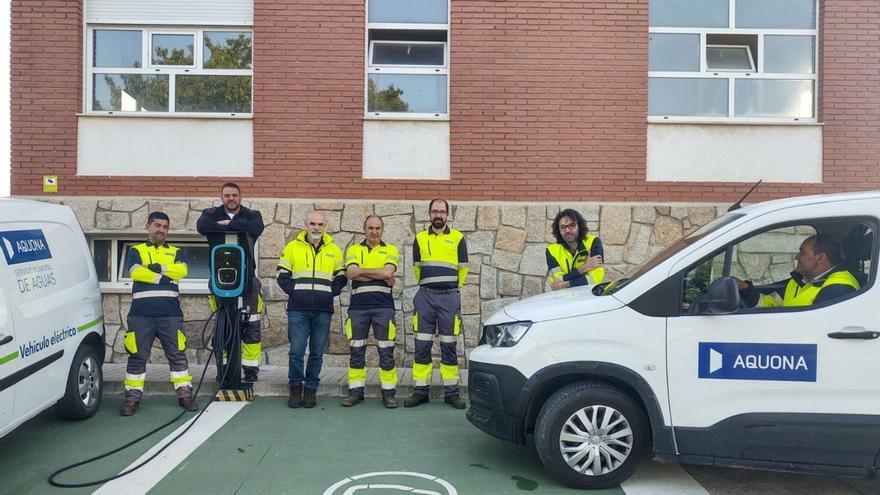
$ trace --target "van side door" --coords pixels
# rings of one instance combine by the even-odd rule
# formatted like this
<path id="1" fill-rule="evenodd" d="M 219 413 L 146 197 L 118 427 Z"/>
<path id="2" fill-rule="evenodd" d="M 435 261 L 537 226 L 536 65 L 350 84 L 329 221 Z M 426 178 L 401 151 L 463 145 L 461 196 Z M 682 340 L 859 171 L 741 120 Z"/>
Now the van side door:
<path id="1" fill-rule="evenodd" d="M 861 262 L 864 282 L 860 290 L 841 299 L 804 307 L 741 308 L 727 314 L 696 314 L 709 286 L 719 278 L 732 276 L 753 282 L 763 293 L 782 292 L 795 267 L 794 256 L 803 240 L 817 232 L 834 231 L 838 240 L 860 221 L 842 217 L 783 223 L 751 233 L 697 261 L 691 260 L 672 270 L 681 280 L 681 315 L 668 319 L 667 341 L 670 408 L 679 454 L 715 459 L 715 463 L 775 467 L 794 465 L 837 468 L 858 475 L 873 467 L 880 444 L 880 396 L 877 392 L 877 380 L 880 375 L 880 320 L 876 317 L 880 301 L 880 288 L 876 282 L 877 244 L 870 235 L 870 258 Z M 874 218 L 864 222 L 875 233 L 879 222 Z"/>

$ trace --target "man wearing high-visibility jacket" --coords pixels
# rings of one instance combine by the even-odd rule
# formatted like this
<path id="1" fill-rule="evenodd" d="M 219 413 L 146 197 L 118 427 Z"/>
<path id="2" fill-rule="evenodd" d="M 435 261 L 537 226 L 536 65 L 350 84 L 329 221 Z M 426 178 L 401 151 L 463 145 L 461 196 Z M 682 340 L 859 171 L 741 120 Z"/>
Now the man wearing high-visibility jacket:
<path id="1" fill-rule="evenodd" d="M 197 231 L 203 235 L 213 232 L 247 232 L 255 243 L 264 230 L 264 223 L 260 212 L 242 206 L 241 188 L 236 184 L 230 182 L 222 185 L 220 189 L 222 205 L 204 210 L 197 222 Z M 261 353 L 261 316 L 263 309 L 263 300 L 261 294 L 261 283 L 256 271 L 255 261 L 252 256 L 248 261 L 251 270 L 255 275 L 252 279 L 250 291 L 243 301 L 243 311 L 248 319 L 241 332 L 241 364 L 245 382 L 254 382 L 258 380 L 259 364 Z M 217 310 L 216 297 L 209 295 L 209 304 L 213 312 Z"/>
<path id="2" fill-rule="evenodd" d="M 459 289 L 464 283 L 467 273 L 468 252 L 463 233 L 446 226 L 449 209 L 447 200 L 438 198 L 429 202 L 430 228 L 417 234 L 413 246 L 413 264 L 415 277 L 420 287 L 414 299 L 413 327 L 415 335 L 415 352 L 413 368 L 414 392 L 404 403 L 404 407 L 413 407 L 428 402 L 433 366 L 431 354 L 435 332 L 440 334 L 441 361 L 440 371 L 444 386 L 444 401 L 458 409 L 466 408 L 466 404 L 459 394 L 459 374 L 457 352 L 457 340 L 461 327 L 461 302 Z"/>
<path id="3" fill-rule="evenodd" d="M 186 353 L 186 338 L 183 332 L 183 315 L 180 307 L 178 283 L 189 272 L 181 250 L 166 242 L 170 219 L 164 212 L 151 212 L 148 217 L 147 223 L 148 241 L 129 248 L 126 266 L 132 280 L 132 303 L 127 319 L 127 330 L 124 336 L 124 345 L 129 354 L 124 382 L 125 400 L 120 412 L 121 416 L 130 416 L 138 410 L 143 394 L 146 375 L 146 365 L 149 358 L 153 341 L 158 337 L 170 366 L 170 379 L 175 389 L 180 406 L 187 410 L 196 410 L 197 406 L 193 398 L 192 379 L 189 373 Z"/>
<path id="4" fill-rule="evenodd" d="M 736 280 L 738 284 L 743 303 L 749 307 L 788 307 L 809 306 L 840 298 L 859 290 L 860 286 L 856 278 L 841 265 L 841 250 L 837 242 L 826 234 L 818 234 L 809 237 L 803 241 L 796 256 L 796 267 L 786 285 L 782 295 L 775 292 L 764 294 L 754 287 L 751 281 Z"/>
<path id="5" fill-rule="evenodd" d="M 546 259 L 548 267 L 550 289 L 555 290 L 577 286 L 591 285 L 601 283 L 604 278 L 604 270 L 602 266 L 604 252 L 601 241 L 594 235 L 590 234 L 585 219 L 578 211 L 571 209 L 564 209 L 557 214 L 552 225 L 552 231 L 557 242 L 549 245 L 546 251 Z"/>
<path id="6" fill-rule="evenodd" d="M 282 290 L 288 294 L 288 334 L 290 343 L 288 380 L 289 390 L 288 406 L 292 408 L 315 408 L 319 376 L 323 361 L 324 348 L 329 337 L 330 322 L 333 311 L 333 298 L 340 293 L 347 283 L 344 273 L 344 262 L 341 250 L 325 232 L 327 227 L 324 215 L 319 212 L 313 212 L 308 215 L 305 227 L 283 250 L 277 265 L 277 281 Z M 303 362 L 307 344 L 309 349 L 308 363 Z"/>
<path id="7" fill-rule="evenodd" d="M 365 357 L 367 340 L 371 326 L 377 342 L 380 369 L 379 374 L 384 406 L 391 409 L 399 407 L 395 398 L 398 379 L 394 356 L 396 330 L 394 318 L 395 310 L 392 295 L 392 288 L 395 282 L 394 275 L 399 263 L 399 252 L 397 247 L 382 240 L 384 222 L 378 215 L 369 215 L 364 222 L 365 240 L 348 248 L 346 254 L 346 273 L 351 282 L 351 297 L 345 329 L 350 342 L 350 357 L 348 374 L 349 394 L 342 401 L 343 406 L 350 407 L 363 401 L 366 377 Z"/>

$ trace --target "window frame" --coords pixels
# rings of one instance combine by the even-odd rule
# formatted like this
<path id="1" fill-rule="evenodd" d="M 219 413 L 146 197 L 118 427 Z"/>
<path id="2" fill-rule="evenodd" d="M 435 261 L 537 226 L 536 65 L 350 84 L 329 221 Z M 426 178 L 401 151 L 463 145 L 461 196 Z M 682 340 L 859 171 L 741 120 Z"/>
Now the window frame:
<path id="1" fill-rule="evenodd" d="M 131 293 L 133 281 L 124 271 L 124 265 L 125 261 L 122 257 L 126 249 L 126 245 L 135 245 L 146 241 L 142 233 L 105 233 L 87 233 L 88 246 L 93 258 L 95 253 L 95 241 L 110 241 L 110 281 L 99 281 L 100 290 L 102 294 L 120 293 L 122 294 Z M 208 278 L 185 278 L 179 282 L 179 292 L 183 295 L 210 295 Z M 182 232 L 169 234 L 168 243 L 176 245 L 195 245 L 211 248 L 204 236 Z M 258 254 L 256 245 L 254 249 Z"/>
<path id="2" fill-rule="evenodd" d="M 729 0 L 728 28 L 680 27 L 649 27 L 649 34 L 698 34 L 700 38 L 700 72 L 674 71 L 648 71 L 648 78 L 728 78 L 728 116 L 713 117 L 701 116 L 653 115 L 646 116 L 649 123 L 710 123 L 733 124 L 801 124 L 814 125 L 818 123 L 819 102 L 819 53 L 820 41 L 819 37 L 820 13 L 817 0 L 813 0 L 816 14 L 816 26 L 812 29 L 754 28 L 736 28 L 736 0 Z M 735 95 L 736 79 L 775 79 L 805 81 L 812 81 L 812 117 L 736 117 L 735 112 Z M 764 39 L 766 35 L 783 36 L 810 36 L 814 38 L 813 63 L 813 74 L 782 73 L 764 73 Z M 757 60 L 752 59 L 754 71 L 735 71 L 707 68 L 706 53 L 707 45 L 708 35 L 748 35 L 757 36 Z"/>
<path id="3" fill-rule="evenodd" d="M 699 260 L 672 274 L 668 279 L 677 279 L 679 288 L 675 299 L 674 317 L 704 316 L 706 315 L 691 315 L 681 311 L 685 289 L 686 275 L 700 266 L 707 261 L 721 254 L 726 257 L 730 254 L 731 248 L 757 236 L 778 229 L 802 226 L 810 226 L 818 233 L 823 233 L 816 227 L 832 222 L 844 222 L 850 224 L 862 223 L 869 226 L 875 234 L 871 252 L 872 256 L 868 276 L 867 283 L 851 294 L 822 303 L 809 306 L 778 307 L 760 308 L 741 308 L 734 313 L 713 316 L 732 316 L 750 314 L 801 312 L 819 309 L 838 304 L 842 302 L 867 293 L 872 289 L 878 277 L 878 265 L 877 260 L 880 255 L 880 236 L 876 235 L 880 227 L 880 219 L 869 216 L 845 216 L 841 217 L 822 217 L 794 220 L 768 225 L 743 235 L 706 255 L 702 256 Z M 725 258 L 724 265 L 729 265 Z M 792 258 L 796 253 L 792 253 Z"/>
<path id="4" fill-rule="evenodd" d="M 364 45 L 363 116 L 364 120 L 410 120 L 445 121 L 449 120 L 450 110 L 450 85 L 451 7 L 452 0 L 447 0 L 447 23 L 443 24 L 429 23 L 369 23 L 369 0 L 364 1 L 364 11 L 366 26 L 364 33 Z M 440 113 L 428 112 L 372 112 L 368 110 L 369 98 L 369 78 L 371 74 L 407 74 L 446 75 L 445 111 Z M 393 44 L 444 44 L 444 66 L 424 66 L 372 64 L 373 47 L 375 42 Z M 374 30 L 422 31 L 446 31 L 446 41 L 370 40 L 370 33 Z"/>
<path id="5" fill-rule="evenodd" d="M 708 70 L 715 72 L 740 72 L 753 73 L 756 71 L 756 67 L 750 46 L 746 45 L 741 45 L 711 44 L 707 44 L 705 47 L 704 57 L 706 58 L 705 64 Z M 711 48 L 740 48 L 745 49 L 750 65 L 750 69 L 733 69 L 709 68 L 708 55 L 708 50 Z"/>
<path id="6" fill-rule="evenodd" d="M 200 117 L 207 118 L 242 118 L 249 119 L 253 117 L 254 71 L 254 61 L 251 59 L 251 69 L 203 69 L 204 32 L 208 31 L 213 32 L 249 32 L 253 44 L 254 32 L 253 26 L 161 26 L 141 24 L 86 24 L 86 41 L 84 45 L 85 52 L 84 115 L 93 116 L 179 117 L 184 118 Z M 176 79 L 178 75 L 225 76 L 247 76 L 251 78 L 251 112 L 175 112 L 176 100 Z M 138 112 L 115 110 L 93 110 L 94 74 L 135 74 L 168 76 L 168 110 L 161 112 L 146 111 Z M 141 31 L 141 68 L 94 67 L 94 33 L 97 30 Z M 190 34 L 194 36 L 193 57 L 193 66 L 152 65 L 152 34 Z"/>

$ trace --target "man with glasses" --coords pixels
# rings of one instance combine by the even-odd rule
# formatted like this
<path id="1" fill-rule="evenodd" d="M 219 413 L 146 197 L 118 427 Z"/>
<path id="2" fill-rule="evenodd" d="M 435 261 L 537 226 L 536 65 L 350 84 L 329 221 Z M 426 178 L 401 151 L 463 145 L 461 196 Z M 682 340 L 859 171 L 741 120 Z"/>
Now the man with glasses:
<path id="1" fill-rule="evenodd" d="M 555 290 L 578 286 L 591 285 L 601 283 L 604 278 L 604 270 L 602 266 L 604 253 L 601 242 L 596 236 L 590 234 L 585 219 L 578 211 L 571 209 L 564 209 L 557 214 L 552 225 L 552 232 L 558 242 L 548 245 L 546 252 L 546 257 L 548 268 L 550 289 Z"/>
<path id="2" fill-rule="evenodd" d="M 461 303 L 459 289 L 464 283 L 467 273 L 468 256 L 466 243 L 462 233 L 447 226 L 449 207 L 447 200 L 436 198 L 429 203 L 431 227 L 417 234 L 413 247 L 413 264 L 415 277 L 420 287 L 414 299 L 413 327 L 416 339 L 413 369 L 414 394 L 403 402 L 405 407 L 413 407 L 428 402 L 433 367 L 432 356 L 433 337 L 436 332 L 440 334 L 441 361 L 440 370 L 444 386 L 444 398 L 446 403 L 458 409 L 466 408 L 466 404 L 459 394 L 459 376 L 456 341 L 461 329 Z"/>

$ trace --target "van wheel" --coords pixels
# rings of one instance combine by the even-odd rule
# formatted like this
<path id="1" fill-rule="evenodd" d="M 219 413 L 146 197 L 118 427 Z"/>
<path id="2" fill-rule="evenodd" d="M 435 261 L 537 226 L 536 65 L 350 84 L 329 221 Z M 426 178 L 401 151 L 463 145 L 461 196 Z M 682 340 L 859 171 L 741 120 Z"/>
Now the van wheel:
<path id="1" fill-rule="evenodd" d="M 581 382 L 566 386 L 552 395 L 543 406 L 536 421 L 534 436 L 537 451 L 545 468 L 567 485 L 578 489 L 601 489 L 618 485 L 630 477 L 640 461 L 648 439 L 648 429 L 646 419 L 641 407 L 619 389 L 600 383 Z"/>
<path id="2" fill-rule="evenodd" d="M 103 387 L 103 377 L 100 360 L 94 348 L 90 345 L 84 344 L 79 347 L 74 357 L 68 376 L 65 394 L 55 405 L 56 414 L 63 419 L 78 420 L 89 418 L 96 413 L 101 403 Z"/>

